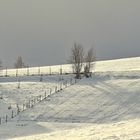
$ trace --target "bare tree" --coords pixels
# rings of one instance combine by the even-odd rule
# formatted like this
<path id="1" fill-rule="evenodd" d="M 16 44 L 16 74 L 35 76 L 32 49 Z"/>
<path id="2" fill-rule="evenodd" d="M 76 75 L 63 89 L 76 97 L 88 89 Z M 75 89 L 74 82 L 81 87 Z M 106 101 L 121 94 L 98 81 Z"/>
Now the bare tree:
<path id="1" fill-rule="evenodd" d="M 25 67 L 25 65 L 23 61 L 21 56 L 18 56 L 18 57 L 14 66 L 16 67 L 14 68 L 21 68 Z"/>
<path id="2" fill-rule="evenodd" d="M 91 69 L 94 67 L 96 59 L 95 52 L 93 48 L 92 49 L 91 47 L 87 53 L 85 60 L 86 61 L 86 65 L 84 69 L 85 75 L 87 77 L 89 77 L 89 74 L 91 74 Z"/>
<path id="3" fill-rule="evenodd" d="M 76 72 L 76 77 L 77 79 L 81 78 L 81 71 L 83 66 L 84 60 L 84 51 L 83 47 L 79 44 L 76 44 L 75 42 L 74 47 L 72 47 L 71 52 L 70 63 L 72 63 L 72 67 L 73 67 L 75 74 Z"/>

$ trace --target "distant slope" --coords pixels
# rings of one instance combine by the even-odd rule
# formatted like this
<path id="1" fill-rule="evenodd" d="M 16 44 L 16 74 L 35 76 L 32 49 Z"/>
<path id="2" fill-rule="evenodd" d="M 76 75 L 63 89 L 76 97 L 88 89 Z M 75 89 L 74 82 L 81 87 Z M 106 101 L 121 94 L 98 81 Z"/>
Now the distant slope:
<path id="1" fill-rule="evenodd" d="M 95 67 L 96 68 L 91 71 L 95 72 L 99 72 L 116 71 L 140 71 L 140 57 L 135 57 L 133 58 L 128 58 L 112 60 L 101 61 L 97 61 Z M 62 73 L 73 73 L 72 65 L 68 64 L 66 64 L 64 65 L 47 66 L 39 67 L 35 67 L 19 69 L 18 70 L 14 69 L 8 69 L 7 71 L 5 70 L 0 71 L 0 75 L 3 76 L 7 75 L 6 74 L 10 76 L 16 76 L 16 72 L 19 75 L 28 75 L 45 74 L 60 74 L 62 68 Z"/>
<path id="2" fill-rule="evenodd" d="M 133 58 L 126 58 L 122 59 L 110 60 L 102 61 L 98 61 L 95 66 L 95 70 L 96 72 L 100 72 L 115 71 L 140 71 L 140 57 L 135 57 Z"/>

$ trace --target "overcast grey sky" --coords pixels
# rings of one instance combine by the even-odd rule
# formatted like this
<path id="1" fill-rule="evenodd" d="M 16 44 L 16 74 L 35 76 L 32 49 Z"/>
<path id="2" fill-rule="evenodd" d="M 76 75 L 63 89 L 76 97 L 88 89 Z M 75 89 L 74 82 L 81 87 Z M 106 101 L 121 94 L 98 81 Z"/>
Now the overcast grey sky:
<path id="1" fill-rule="evenodd" d="M 57 64 L 66 63 L 66 61 L 69 57 L 71 47 L 73 46 L 74 42 L 80 43 L 87 49 L 94 45 L 96 51 L 97 59 L 111 59 L 125 57 L 136 56 L 140 56 L 140 0 L 0 0 L 0 58 L 3 62 L 3 66 L 13 66 L 14 62 L 18 55 L 22 56 L 26 64 L 34 66 L 38 65 L 42 65 Z"/>

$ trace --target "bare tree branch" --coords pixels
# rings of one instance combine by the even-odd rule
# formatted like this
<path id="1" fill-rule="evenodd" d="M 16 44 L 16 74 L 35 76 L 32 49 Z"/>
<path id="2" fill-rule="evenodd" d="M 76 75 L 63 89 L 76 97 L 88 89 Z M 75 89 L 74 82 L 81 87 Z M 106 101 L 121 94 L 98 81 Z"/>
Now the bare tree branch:
<path id="1" fill-rule="evenodd" d="M 85 70 L 85 74 L 88 78 L 89 73 L 91 73 L 91 69 L 94 67 L 96 59 L 94 48 L 93 47 L 88 50 L 90 51 L 88 51 L 85 59 L 86 63 Z"/>

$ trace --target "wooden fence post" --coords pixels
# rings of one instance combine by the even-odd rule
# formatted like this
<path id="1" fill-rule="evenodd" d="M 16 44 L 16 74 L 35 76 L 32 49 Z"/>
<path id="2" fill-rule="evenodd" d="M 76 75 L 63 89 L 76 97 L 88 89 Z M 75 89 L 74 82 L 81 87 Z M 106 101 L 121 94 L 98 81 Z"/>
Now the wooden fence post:
<path id="1" fill-rule="evenodd" d="M 52 92 L 52 91 L 51 87 L 50 90 L 50 96 Z"/>
<path id="2" fill-rule="evenodd" d="M 7 119 L 5 121 L 7 122 L 8 121 L 8 117 L 7 114 L 5 119 Z"/>
<path id="3" fill-rule="evenodd" d="M 61 76 L 63 72 L 62 71 L 62 64 L 60 67 L 60 74 Z"/>
<path id="4" fill-rule="evenodd" d="M 36 104 L 36 100 L 35 102 L 36 99 L 34 97 L 34 104 Z"/>
<path id="5" fill-rule="evenodd" d="M 18 77 L 18 87 L 16 88 L 20 89 L 20 79 Z"/>
<path id="6" fill-rule="evenodd" d="M 25 108 L 25 107 L 24 103 L 23 106 L 23 112 Z"/>
<path id="7" fill-rule="evenodd" d="M 7 68 L 6 66 L 6 70 L 5 77 L 7 77 L 8 76 L 7 72 Z"/>
<path id="8" fill-rule="evenodd" d="M 40 94 L 40 102 L 42 98 L 42 97 Z"/>
<path id="9" fill-rule="evenodd" d="M 57 85 L 55 88 L 55 92 L 57 92 Z"/>
<path id="10" fill-rule="evenodd" d="M 17 109 L 17 115 L 18 115 L 20 111 L 19 106 Z"/>
<path id="11" fill-rule="evenodd" d="M 50 76 L 52 74 L 51 70 L 51 66 L 49 67 L 50 71 Z"/>
<path id="12" fill-rule="evenodd" d="M 28 104 L 29 108 L 31 107 L 31 103 L 30 99 Z"/>
<path id="13" fill-rule="evenodd" d="M 12 109 L 12 113 L 11 118 L 14 118 L 14 113 Z"/>
<path id="14" fill-rule="evenodd" d="M 60 90 L 62 90 L 62 83 L 60 81 Z"/>
<path id="15" fill-rule="evenodd" d="M 75 77 L 75 84 L 77 82 Z"/>
<path id="16" fill-rule="evenodd" d="M 40 82 L 44 81 L 43 80 L 42 73 L 40 76 Z"/>
<path id="17" fill-rule="evenodd" d="M 31 100 L 31 108 L 33 108 L 34 104 L 33 105 L 33 100 Z"/>
<path id="18" fill-rule="evenodd" d="M 40 75 L 40 67 L 38 67 L 38 75 Z"/>
<path id="19" fill-rule="evenodd" d="M 72 79 L 71 77 L 70 83 L 72 86 Z"/>
<path id="20" fill-rule="evenodd" d="M 16 70 L 16 78 L 18 75 L 18 67 Z"/>
<path id="21" fill-rule="evenodd" d="M 45 98 L 43 99 L 46 99 L 46 90 L 45 93 Z"/>
<path id="22" fill-rule="evenodd" d="M 27 66 L 27 76 L 29 76 L 29 66 Z"/>

